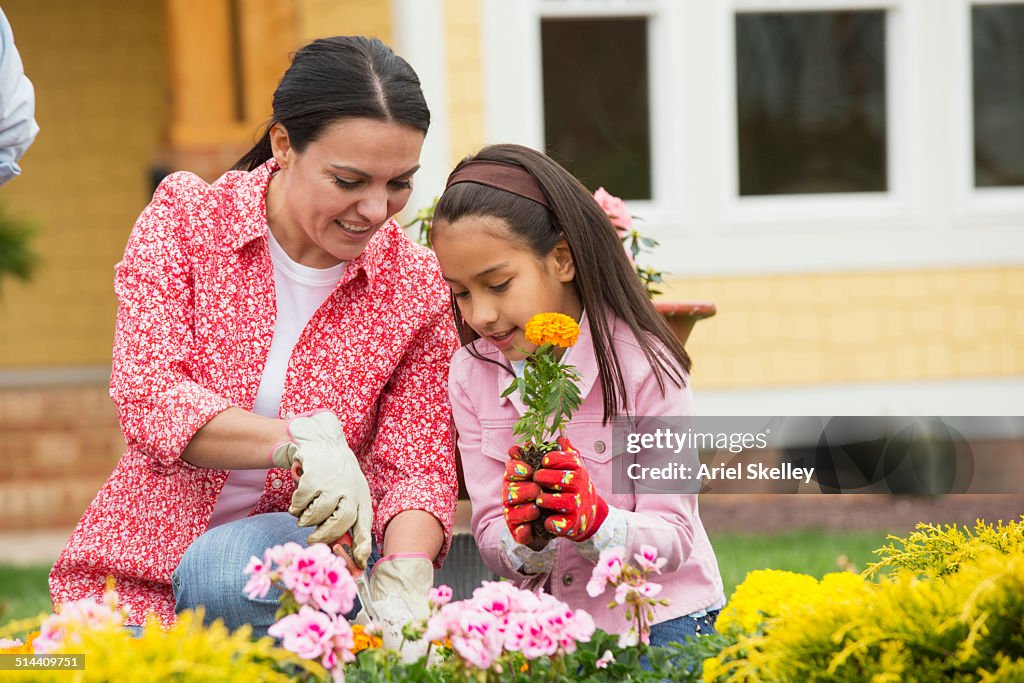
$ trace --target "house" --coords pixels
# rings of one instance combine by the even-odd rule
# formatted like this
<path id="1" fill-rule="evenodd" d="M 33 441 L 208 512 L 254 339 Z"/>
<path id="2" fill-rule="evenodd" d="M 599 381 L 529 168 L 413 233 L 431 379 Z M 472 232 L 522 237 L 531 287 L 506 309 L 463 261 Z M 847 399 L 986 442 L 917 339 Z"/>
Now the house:
<path id="1" fill-rule="evenodd" d="M 664 297 L 715 301 L 719 314 L 699 324 L 690 342 L 699 410 L 714 415 L 1024 415 L 1024 2 L 901 0 L 172 0 L 126 3 L 109 0 L 4 0 L 28 74 L 36 86 L 41 134 L 22 162 L 24 175 L 4 187 L 0 202 L 41 226 L 35 244 L 45 263 L 31 284 L 4 283 L 0 317 L 0 455 L 9 465 L 0 476 L 0 527 L 66 525 L 78 517 L 120 454 L 119 437 L 106 390 L 116 303 L 110 281 L 132 224 L 162 174 L 183 167 L 212 179 L 231 165 L 269 116 L 270 95 L 293 49 L 318 36 L 360 32 L 382 38 L 410 61 L 420 74 L 434 116 L 411 208 L 424 205 L 438 192 L 452 163 L 488 142 L 517 142 L 548 150 L 593 189 L 600 185 L 625 198 L 647 232 L 661 242 L 650 263 L 671 273 Z"/>

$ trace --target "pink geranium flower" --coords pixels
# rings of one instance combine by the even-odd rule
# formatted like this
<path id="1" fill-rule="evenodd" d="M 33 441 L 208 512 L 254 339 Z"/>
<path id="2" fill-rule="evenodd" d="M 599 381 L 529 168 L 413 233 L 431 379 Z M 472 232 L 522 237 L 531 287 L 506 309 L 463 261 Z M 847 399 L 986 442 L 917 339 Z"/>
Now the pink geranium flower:
<path id="1" fill-rule="evenodd" d="M 249 562 L 243 571 L 249 578 L 242 591 L 251 599 L 265 598 L 268 593 L 272 585 L 272 565 L 266 559 L 266 553 L 265 558 L 261 559 L 255 556 L 251 557 Z"/>
<path id="2" fill-rule="evenodd" d="M 267 629 L 270 635 L 280 639 L 282 647 L 305 659 L 319 659 L 325 668 L 335 672 L 340 671 L 340 661 L 353 661 L 354 636 L 350 626 L 343 616 L 332 616 L 304 604 L 297 613 L 286 616 Z"/>
<path id="3" fill-rule="evenodd" d="M 452 600 L 453 594 L 452 589 L 446 585 L 442 585 L 429 590 L 428 600 L 432 606 L 439 608 L 447 604 Z"/>
<path id="4" fill-rule="evenodd" d="M 647 544 L 641 546 L 641 552 L 634 554 L 634 558 L 639 566 L 648 571 L 652 571 L 657 574 L 661 574 L 661 569 L 668 561 L 664 558 L 659 558 L 657 548 Z"/>
<path id="5" fill-rule="evenodd" d="M 582 610 L 573 611 L 564 603 L 549 595 L 518 589 L 508 582 L 483 582 L 470 599 L 446 604 L 428 621 L 425 637 L 433 640 L 449 638 L 459 657 L 477 668 L 489 668 L 504 652 L 518 652 L 528 659 L 575 651 L 577 643 L 589 640 L 595 629 L 592 617 Z"/>
<path id="6" fill-rule="evenodd" d="M 586 588 L 588 595 L 595 597 L 603 593 L 609 583 L 617 582 L 622 572 L 624 550 L 621 546 L 601 551 L 598 559 Z"/>
<path id="7" fill-rule="evenodd" d="M 305 604 L 298 613 L 285 616 L 268 629 L 269 634 L 281 640 L 284 648 L 305 659 L 316 659 L 324 657 L 333 651 L 333 642 L 335 634 L 334 621 L 330 616 Z"/>
<path id="8" fill-rule="evenodd" d="M 49 616 L 41 623 L 39 636 L 33 641 L 33 651 L 38 654 L 49 654 L 74 641 L 73 630 L 100 629 L 123 626 L 127 612 L 118 606 L 118 599 L 116 591 L 108 589 L 104 594 L 102 603 L 87 597 L 76 601 L 64 603 L 58 607 L 56 613 Z"/>
<path id="9" fill-rule="evenodd" d="M 353 608 L 356 591 L 355 584 L 342 559 L 337 557 L 326 544 L 318 544 L 305 548 L 293 542 L 267 549 L 262 560 L 252 556 L 244 572 L 250 577 L 243 590 L 251 598 L 265 597 L 273 581 L 279 581 L 299 605 L 310 605 L 331 614 L 345 614 Z"/>

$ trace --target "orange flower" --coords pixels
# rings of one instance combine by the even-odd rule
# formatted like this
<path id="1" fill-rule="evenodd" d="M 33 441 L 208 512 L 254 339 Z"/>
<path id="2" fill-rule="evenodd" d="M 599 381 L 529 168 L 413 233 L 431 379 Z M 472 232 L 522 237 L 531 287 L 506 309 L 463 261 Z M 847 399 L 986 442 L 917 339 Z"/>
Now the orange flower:
<path id="1" fill-rule="evenodd" d="M 568 348 L 575 344 L 580 333 L 579 325 L 570 317 L 559 313 L 541 313 L 532 317 L 527 323 L 525 329 L 525 337 L 532 343 L 540 346 L 546 343 L 551 343 L 559 347 Z"/>
<path id="2" fill-rule="evenodd" d="M 353 653 L 359 652 L 366 649 L 375 649 L 382 647 L 382 639 L 376 636 L 368 634 L 364 626 L 359 624 L 352 626 L 354 641 Z"/>

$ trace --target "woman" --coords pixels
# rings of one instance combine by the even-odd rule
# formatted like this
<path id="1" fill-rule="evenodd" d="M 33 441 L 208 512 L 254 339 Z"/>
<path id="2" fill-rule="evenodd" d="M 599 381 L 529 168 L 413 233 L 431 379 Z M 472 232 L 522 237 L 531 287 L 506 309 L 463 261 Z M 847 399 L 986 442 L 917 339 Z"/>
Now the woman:
<path id="1" fill-rule="evenodd" d="M 457 491 L 444 377 L 457 339 L 448 312 L 448 293 L 432 253 L 409 242 L 391 217 L 407 204 L 430 116 L 414 71 L 381 42 L 358 37 L 319 39 L 299 51 L 274 94 L 274 115 L 264 137 L 235 167 L 212 185 L 187 172 L 165 178 L 136 224 L 114 279 L 119 302 L 111 387 L 128 450 L 84 515 L 49 576 L 54 603 L 102 594 L 106 575 L 113 576 L 132 625 L 141 625 L 150 611 L 168 625 L 179 610 L 205 604 L 208 619 L 220 617 L 231 627 L 250 622 L 259 635 L 273 622 L 276 600 L 250 602 L 241 592 L 247 560 L 271 545 L 288 541 L 333 542 L 351 528 L 355 563 L 364 566 L 371 551 L 370 529 L 383 556 L 370 579 L 372 595 L 401 595 L 410 613 L 423 612 L 434 571 L 448 549 Z"/>

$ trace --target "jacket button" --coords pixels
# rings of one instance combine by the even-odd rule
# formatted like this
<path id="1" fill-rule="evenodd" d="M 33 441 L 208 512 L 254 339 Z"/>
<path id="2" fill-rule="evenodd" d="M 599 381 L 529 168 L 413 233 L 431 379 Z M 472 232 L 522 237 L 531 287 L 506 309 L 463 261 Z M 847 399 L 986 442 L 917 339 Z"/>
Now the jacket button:
<path id="1" fill-rule="evenodd" d="M 562 578 L 563 585 L 568 586 L 572 585 L 574 580 L 572 574 L 565 574 Z"/>
<path id="2" fill-rule="evenodd" d="M 282 481 L 279 479 L 273 479 L 271 483 L 272 488 L 275 489 L 280 489 L 282 486 Z"/>
<path id="3" fill-rule="evenodd" d="M 599 440 L 595 442 L 594 446 L 594 450 L 598 453 L 602 453 L 605 451 L 606 447 L 604 442 Z"/>

